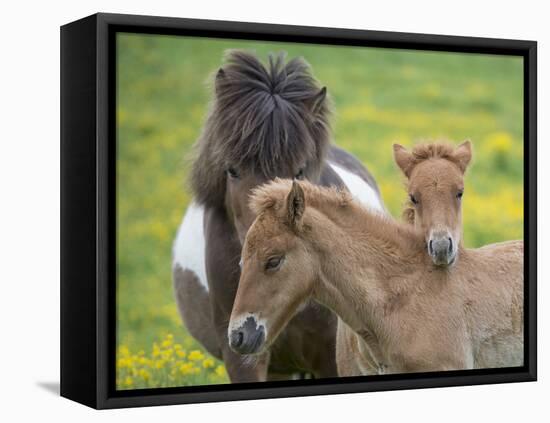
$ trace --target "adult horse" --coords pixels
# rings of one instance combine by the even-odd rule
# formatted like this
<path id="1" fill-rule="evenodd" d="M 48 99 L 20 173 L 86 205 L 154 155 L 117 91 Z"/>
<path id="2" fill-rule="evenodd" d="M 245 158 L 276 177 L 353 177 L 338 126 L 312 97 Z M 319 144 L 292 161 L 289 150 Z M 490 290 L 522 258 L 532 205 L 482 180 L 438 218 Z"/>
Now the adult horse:
<path id="1" fill-rule="evenodd" d="M 231 382 L 260 381 L 307 372 L 316 377 L 336 377 L 335 348 L 336 317 L 327 309 L 312 301 L 304 304 L 269 350 L 251 360 L 244 359 L 229 347 L 227 328 L 239 282 L 241 249 L 247 231 L 256 216 L 248 205 L 248 197 L 254 188 L 276 177 L 303 179 L 324 186 L 346 187 L 365 204 L 383 211 L 382 203 L 375 181 L 359 161 L 349 154 L 331 145 L 330 106 L 325 87 L 321 88 L 312 75 L 308 64 L 301 57 L 285 62 L 283 56 L 270 56 L 268 66 L 264 66 L 254 55 L 241 51 L 231 51 L 215 78 L 215 93 L 213 102 L 201 135 L 196 144 L 197 154 L 191 173 L 191 186 L 195 199 L 188 209 L 179 228 L 173 251 L 173 276 L 174 292 L 182 320 L 190 333 L 214 356 L 224 360 Z"/>

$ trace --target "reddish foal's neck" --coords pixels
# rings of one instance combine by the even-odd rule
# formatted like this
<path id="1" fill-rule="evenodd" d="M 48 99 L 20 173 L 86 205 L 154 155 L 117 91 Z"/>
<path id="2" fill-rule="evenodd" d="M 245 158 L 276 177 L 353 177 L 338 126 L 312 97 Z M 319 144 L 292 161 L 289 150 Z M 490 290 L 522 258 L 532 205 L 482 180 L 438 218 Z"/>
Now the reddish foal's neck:
<path id="1" fill-rule="evenodd" d="M 421 268 L 426 259 L 421 238 L 410 226 L 403 225 L 383 215 L 367 210 L 353 202 L 347 205 L 338 207 L 333 204 L 308 201 L 309 209 L 305 216 L 305 222 L 311 229 L 306 236 L 313 250 L 317 252 L 320 265 L 319 277 L 313 293 L 316 299 L 332 309 L 352 328 L 358 332 L 368 326 L 377 326 L 376 311 L 383 307 L 390 289 L 395 289 L 397 284 L 401 284 L 400 289 L 407 289 L 407 276 Z"/>

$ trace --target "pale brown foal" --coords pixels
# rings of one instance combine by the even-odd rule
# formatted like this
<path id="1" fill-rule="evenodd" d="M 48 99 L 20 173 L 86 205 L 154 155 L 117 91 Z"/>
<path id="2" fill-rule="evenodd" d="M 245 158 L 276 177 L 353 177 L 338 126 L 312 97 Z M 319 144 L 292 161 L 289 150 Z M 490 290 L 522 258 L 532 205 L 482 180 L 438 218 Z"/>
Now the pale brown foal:
<path id="1" fill-rule="evenodd" d="M 405 211 L 406 220 L 412 223 L 424 234 L 427 251 L 436 266 L 448 266 L 453 264 L 457 258 L 462 244 L 462 199 L 464 192 L 464 174 L 472 156 L 471 145 L 470 141 L 466 141 L 455 148 L 449 144 L 439 143 L 423 144 L 416 146 L 410 151 L 398 144 L 393 145 L 394 157 L 396 162 L 407 178 L 407 188 L 409 197 L 408 206 Z"/>
<path id="2" fill-rule="evenodd" d="M 345 375 L 519 366 L 523 365 L 523 241 L 513 241 L 472 249 L 462 249 L 460 258 L 451 269 L 434 266 L 430 257 L 425 254 L 423 236 L 411 225 L 398 222 L 380 213 L 361 206 L 347 192 L 313 186 L 306 182 L 277 180 L 256 190 L 251 201 L 252 208 L 258 215 L 247 234 L 242 252 L 243 268 L 228 330 L 228 337 L 253 337 L 254 349 L 248 353 L 261 353 L 274 341 L 290 319 L 303 305 L 315 300 L 335 311 L 341 320 L 337 341 L 338 374 Z"/>

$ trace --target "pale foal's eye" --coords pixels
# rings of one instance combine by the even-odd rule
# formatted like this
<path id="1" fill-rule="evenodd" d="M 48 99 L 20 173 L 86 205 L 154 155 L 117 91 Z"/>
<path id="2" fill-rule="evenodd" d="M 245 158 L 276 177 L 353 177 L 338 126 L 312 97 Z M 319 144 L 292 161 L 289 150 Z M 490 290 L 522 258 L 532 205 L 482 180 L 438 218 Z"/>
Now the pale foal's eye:
<path id="1" fill-rule="evenodd" d="M 457 194 L 456 193 L 456 198 L 460 200 L 461 199 L 462 199 L 464 192 L 464 190 L 459 190 Z"/>
<path id="2" fill-rule="evenodd" d="M 409 194 L 410 200 L 413 204 L 417 205 L 419 203 L 417 198 L 412 194 Z"/>

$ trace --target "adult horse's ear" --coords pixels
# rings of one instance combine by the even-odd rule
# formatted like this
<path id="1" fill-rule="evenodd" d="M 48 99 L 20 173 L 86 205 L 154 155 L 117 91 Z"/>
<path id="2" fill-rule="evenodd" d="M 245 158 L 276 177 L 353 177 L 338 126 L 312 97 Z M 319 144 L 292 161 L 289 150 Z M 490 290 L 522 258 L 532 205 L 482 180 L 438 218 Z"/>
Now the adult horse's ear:
<path id="1" fill-rule="evenodd" d="M 226 76 L 225 71 L 221 68 L 220 68 L 217 73 L 215 79 L 215 90 L 216 96 L 220 95 L 222 91 L 222 86 L 225 80 Z"/>
<path id="2" fill-rule="evenodd" d="M 472 156 L 472 148 L 470 140 L 466 140 L 456 148 L 453 154 L 455 161 L 463 173 L 465 172 L 467 167 L 471 160 Z"/>
<path id="3" fill-rule="evenodd" d="M 306 105 L 314 116 L 317 116 L 322 108 L 323 105 L 326 99 L 327 94 L 327 90 L 326 87 L 322 87 L 320 91 L 311 98 L 307 100 L 306 101 Z"/>
<path id="4" fill-rule="evenodd" d="M 399 144 L 393 144 L 394 155 L 394 159 L 396 163 L 405 175 L 408 178 L 412 169 L 413 160 L 413 156 L 411 152 L 409 152 L 406 148 Z"/>
<path id="5" fill-rule="evenodd" d="M 298 229 L 301 225 L 301 221 L 305 210 L 305 195 L 303 190 L 299 183 L 295 179 L 292 184 L 292 187 L 288 195 L 286 201 L 288 222 L 292 226 Z"/>

